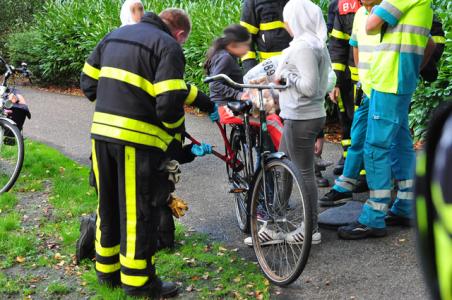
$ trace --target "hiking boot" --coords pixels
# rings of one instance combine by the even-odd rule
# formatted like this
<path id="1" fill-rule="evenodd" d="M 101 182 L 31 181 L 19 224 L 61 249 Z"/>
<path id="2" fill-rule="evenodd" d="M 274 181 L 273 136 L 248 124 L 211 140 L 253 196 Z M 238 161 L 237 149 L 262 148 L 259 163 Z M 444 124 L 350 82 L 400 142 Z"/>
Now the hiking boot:
<path id="1" fill-rule="evenodd" d="M 76 263 L 78 264 L 84 259 L 89 259 L 91 260 L 95 258 L 95 245 L 94 240 L 95 242 L 96 220 L 96 213 L 88 216 L 84 216 L 81 218 L 80 231 L 80 236 L 76 243 Z"/>
<path id="2" fill-rule="evenodd" d="M 283 243 L 284 241 L 284 235 L 282 232 L 278 232 L 271 229 L 267 227 L 268 223 L 266 222 L 265 222 L 263 227 L 260 229 L 258 233 L 259 239 L 261 246 L 273 245 L 276 244 Z M 252 237 L 247 237 L 244 241 L 245 244 L 251 247 L 253 246 L 253 244 Z"/>
<path id="3" fill-rule="evenodd" d="M 343 157 L 341 157 L 341 158 L 338 162 L 334 169 L 333 170 L 333 174 L 337 176 L 338 176 L 342 175 L 344 167 L 345 162 L 345 158 Z"/>
<path id="4" fill-rule="evenodd" d="M 155 287 L 148 291 L 132 292 L 126 292 L 129 296 L 136 297 L 143 297 L 149 299 L 162 299 L 171 298 L 177 296 L 178 292 L 178 287 L 175 283 L 171 282 L 159 281 L 161 280 L 157 278 L 158 281 L 161 285 L 159 290 Z"/>
<path id="5" fill-rule="evenodd" d="M 331 189 L 326 195 L 319 200 L 320 206 L 323 207 L 328 207 L 337 206 L 345 203 L 353 199 L 352 193 L 351 192 L 347 192 L 343 193 L 339 192 L 334 189 Z"/>
<path id="6" fill-rule="evenodd" d="M 388 213 L 385 219 L 385 222 L 387 226 L 394 226 L 411 227 L 412 225 L 412 220 L 409 218 L 399 216 L 395 214 L 391 211 L 388 211 Z"/>
<path id="7" fill-rule="evenodd" d="M 295 230 L 287 234 L 285 238 L 286 242 L 290 244 L 303 244 L 304 240 L 304 227 L 303 225 L 301 226 Z M 320 244 L 321 242 L 321 233 L 317 231 L 312 234 L 312 239 L 311 243 L 314 244 Z"/>
<path id="8" fill-rule="evenodd" d="M 373 237 L 383 237 L 387 235 L 387 231 L 386 228 L 372 228 L 362 224 L 355 222 L 350 225 L 339 227 L 338 234 L 341 239 L 351 240 L 362 239 Z"/>
<path id="9" fill-rule="evenodd" d="M 369 188 L 367 182 L 366 176 L 362 175 L 358 181 L 358 182 L 353 192 L 356 193 L 364 193 L 369 191 Z"/>

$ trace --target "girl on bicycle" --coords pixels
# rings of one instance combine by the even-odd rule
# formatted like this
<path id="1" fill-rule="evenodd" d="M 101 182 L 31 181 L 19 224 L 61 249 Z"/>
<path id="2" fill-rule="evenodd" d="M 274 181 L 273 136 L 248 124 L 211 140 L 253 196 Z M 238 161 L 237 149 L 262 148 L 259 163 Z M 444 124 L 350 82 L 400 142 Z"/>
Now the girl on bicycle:
<path id="1" fill-rule="evenodd" d="M 208 76 L 212 76 L 220 74 L 224 74 L 230 77 L 234 81 L 238 83 L 243 83 L 243 74 L 240 66 L 238 60 L 243 57 L 249 52 L 251 43 L 251 37 L 246 28 L 240 25 L 234 24 L 224 29 L 223 35 L 215 40 L 208 52 L 206 61 L 204 65 L 205 70 Z M 209 84 L 210 94 L 210 98 L 219 105 L 220 122 L 223 124 L 243 124 L 243 120 L 235 116 L 225 105 L 230 101 L 234 101 L 249 100 L 249 95 L 242 90 L 231 87 L 219 81 L 215 81 Z M 282 134 L 282 123 L 277 115 L 269 115 L 267 119 L 268 121 L 268 130 L 276 150 L 278 150 Z M 256 126 L 260 124 L 252 120 L 251 125 Z"/>
<path id="2" fill-rule="evenodd" d="M 316 137 L 324 126 L 326 115 L 324 104 L 325 95 L 327 94 L 328 78 L 331 68 L 331 61 L 326 44 L 327 36 L 327 29 L 320 7 L 307 0 L 290 0 L 285 7 L 283 14 L 287 30 L 294 39 L 287 49 L 283 51 L 283 58 L 277 73 L 277 78 L 290 82 L 290 88 L 280 93 L 280 105 L 281 111 L 280 115 L 284 120 L 284 129 L 280 149 L 285 152 L 300 170 L 304 179 L 308 198 L 311 202 L 314 228 L 312 244 L 321 243 L 321 236 L 318 230 L 317 220 L 318 194 L 314 171 L 314 152 Z M 286 242 L 302 242 L 304 229 L 300 228 L 286 236 Z"/>

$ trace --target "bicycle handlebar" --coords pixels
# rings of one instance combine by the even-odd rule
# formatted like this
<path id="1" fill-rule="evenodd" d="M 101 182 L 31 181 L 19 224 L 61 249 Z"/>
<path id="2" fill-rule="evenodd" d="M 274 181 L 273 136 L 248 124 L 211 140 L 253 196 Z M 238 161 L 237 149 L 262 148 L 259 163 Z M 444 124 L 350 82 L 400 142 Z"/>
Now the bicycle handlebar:
<path id="1" fill-rule="evenodd" d="M 225 83 L 232 87 L 244 89 L 245 88 L 255 89 L 262 90 L 270 89 L 283 90 L 287 89 L 289 86 L 288 82 L 284 85 L 278 85 L 271 83 L 266 85 L 248 84 L 240 84 L 232 80 L 231 78 L 224 74 L 220 74 L 218 75 L 217 75 L 205 78 L 204 83 L 210 83 L 216 81 L 225 81 Z"/>

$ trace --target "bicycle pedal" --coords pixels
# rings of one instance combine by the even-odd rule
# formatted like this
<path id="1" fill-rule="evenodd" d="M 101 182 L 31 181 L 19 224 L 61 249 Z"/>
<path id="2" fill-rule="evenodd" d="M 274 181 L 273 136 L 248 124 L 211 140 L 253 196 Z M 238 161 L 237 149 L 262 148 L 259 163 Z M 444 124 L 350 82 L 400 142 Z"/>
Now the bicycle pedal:
<path id="1" fill-rule="evenodd" d="M 233 188 L 228 192 L 234 194 L 244 193 L 248 191 L 248 189 L 244 188 Z"/>

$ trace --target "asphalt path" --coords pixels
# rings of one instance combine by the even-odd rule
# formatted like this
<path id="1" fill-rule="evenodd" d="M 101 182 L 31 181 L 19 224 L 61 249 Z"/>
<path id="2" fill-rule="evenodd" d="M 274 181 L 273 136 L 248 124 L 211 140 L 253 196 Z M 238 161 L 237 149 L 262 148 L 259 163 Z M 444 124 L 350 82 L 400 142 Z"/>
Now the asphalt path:
<path id="1" fill-rule="evenodd" d="M 284 289 L 274 288 L 272 298 L 289 299 L 427 299 L 427 294 L 416 256 L 414 231 L 409 229 L 395 229 L 391 228 L 386 238 L 357 241 L 344 241 L 337 238 L 336 232 L 329 230 L 322 230 L 322 244 L 313 246 L 307 266 L 299 280 L 289 287 Z M 231 247 L 239 248 L 239 253 L 245 257 L 254 260 L 253 250 L 241 243 L 246 236 L 242 234 L 236 225 L 233 202 L 233 198 L 228 192 L 228 186 L 224 164 L 213 155 L 197 160 L 182 167 L 183 174 L 181 182 L 177 188 L 177 195 L 185 199 L 189 203 L 190 209 L 186 216 L 181 220 L 185 225 L 194 230 L 205 233 Z M 25 88 L 21 90 L 28 101 L 33 118 L 27 121 L 24 131 L 25 136 L 45 143 L 58 149 L 80 163 L 87 164 L 90 153 L 89 132 L 94 105 L 84 98 L 57 94 Z M 188 115 L 186 127 L 192 136 L 222 149 L 222 143 L 218 130 L 208 118 Z M 339 145 L 326 143 L 323 158 L 335 162 L 341 154 Z M 332 168 L 325 173 L 332 183 Z M 326 193 L 329 189 L 319 189 L 320 196 Z"/>

